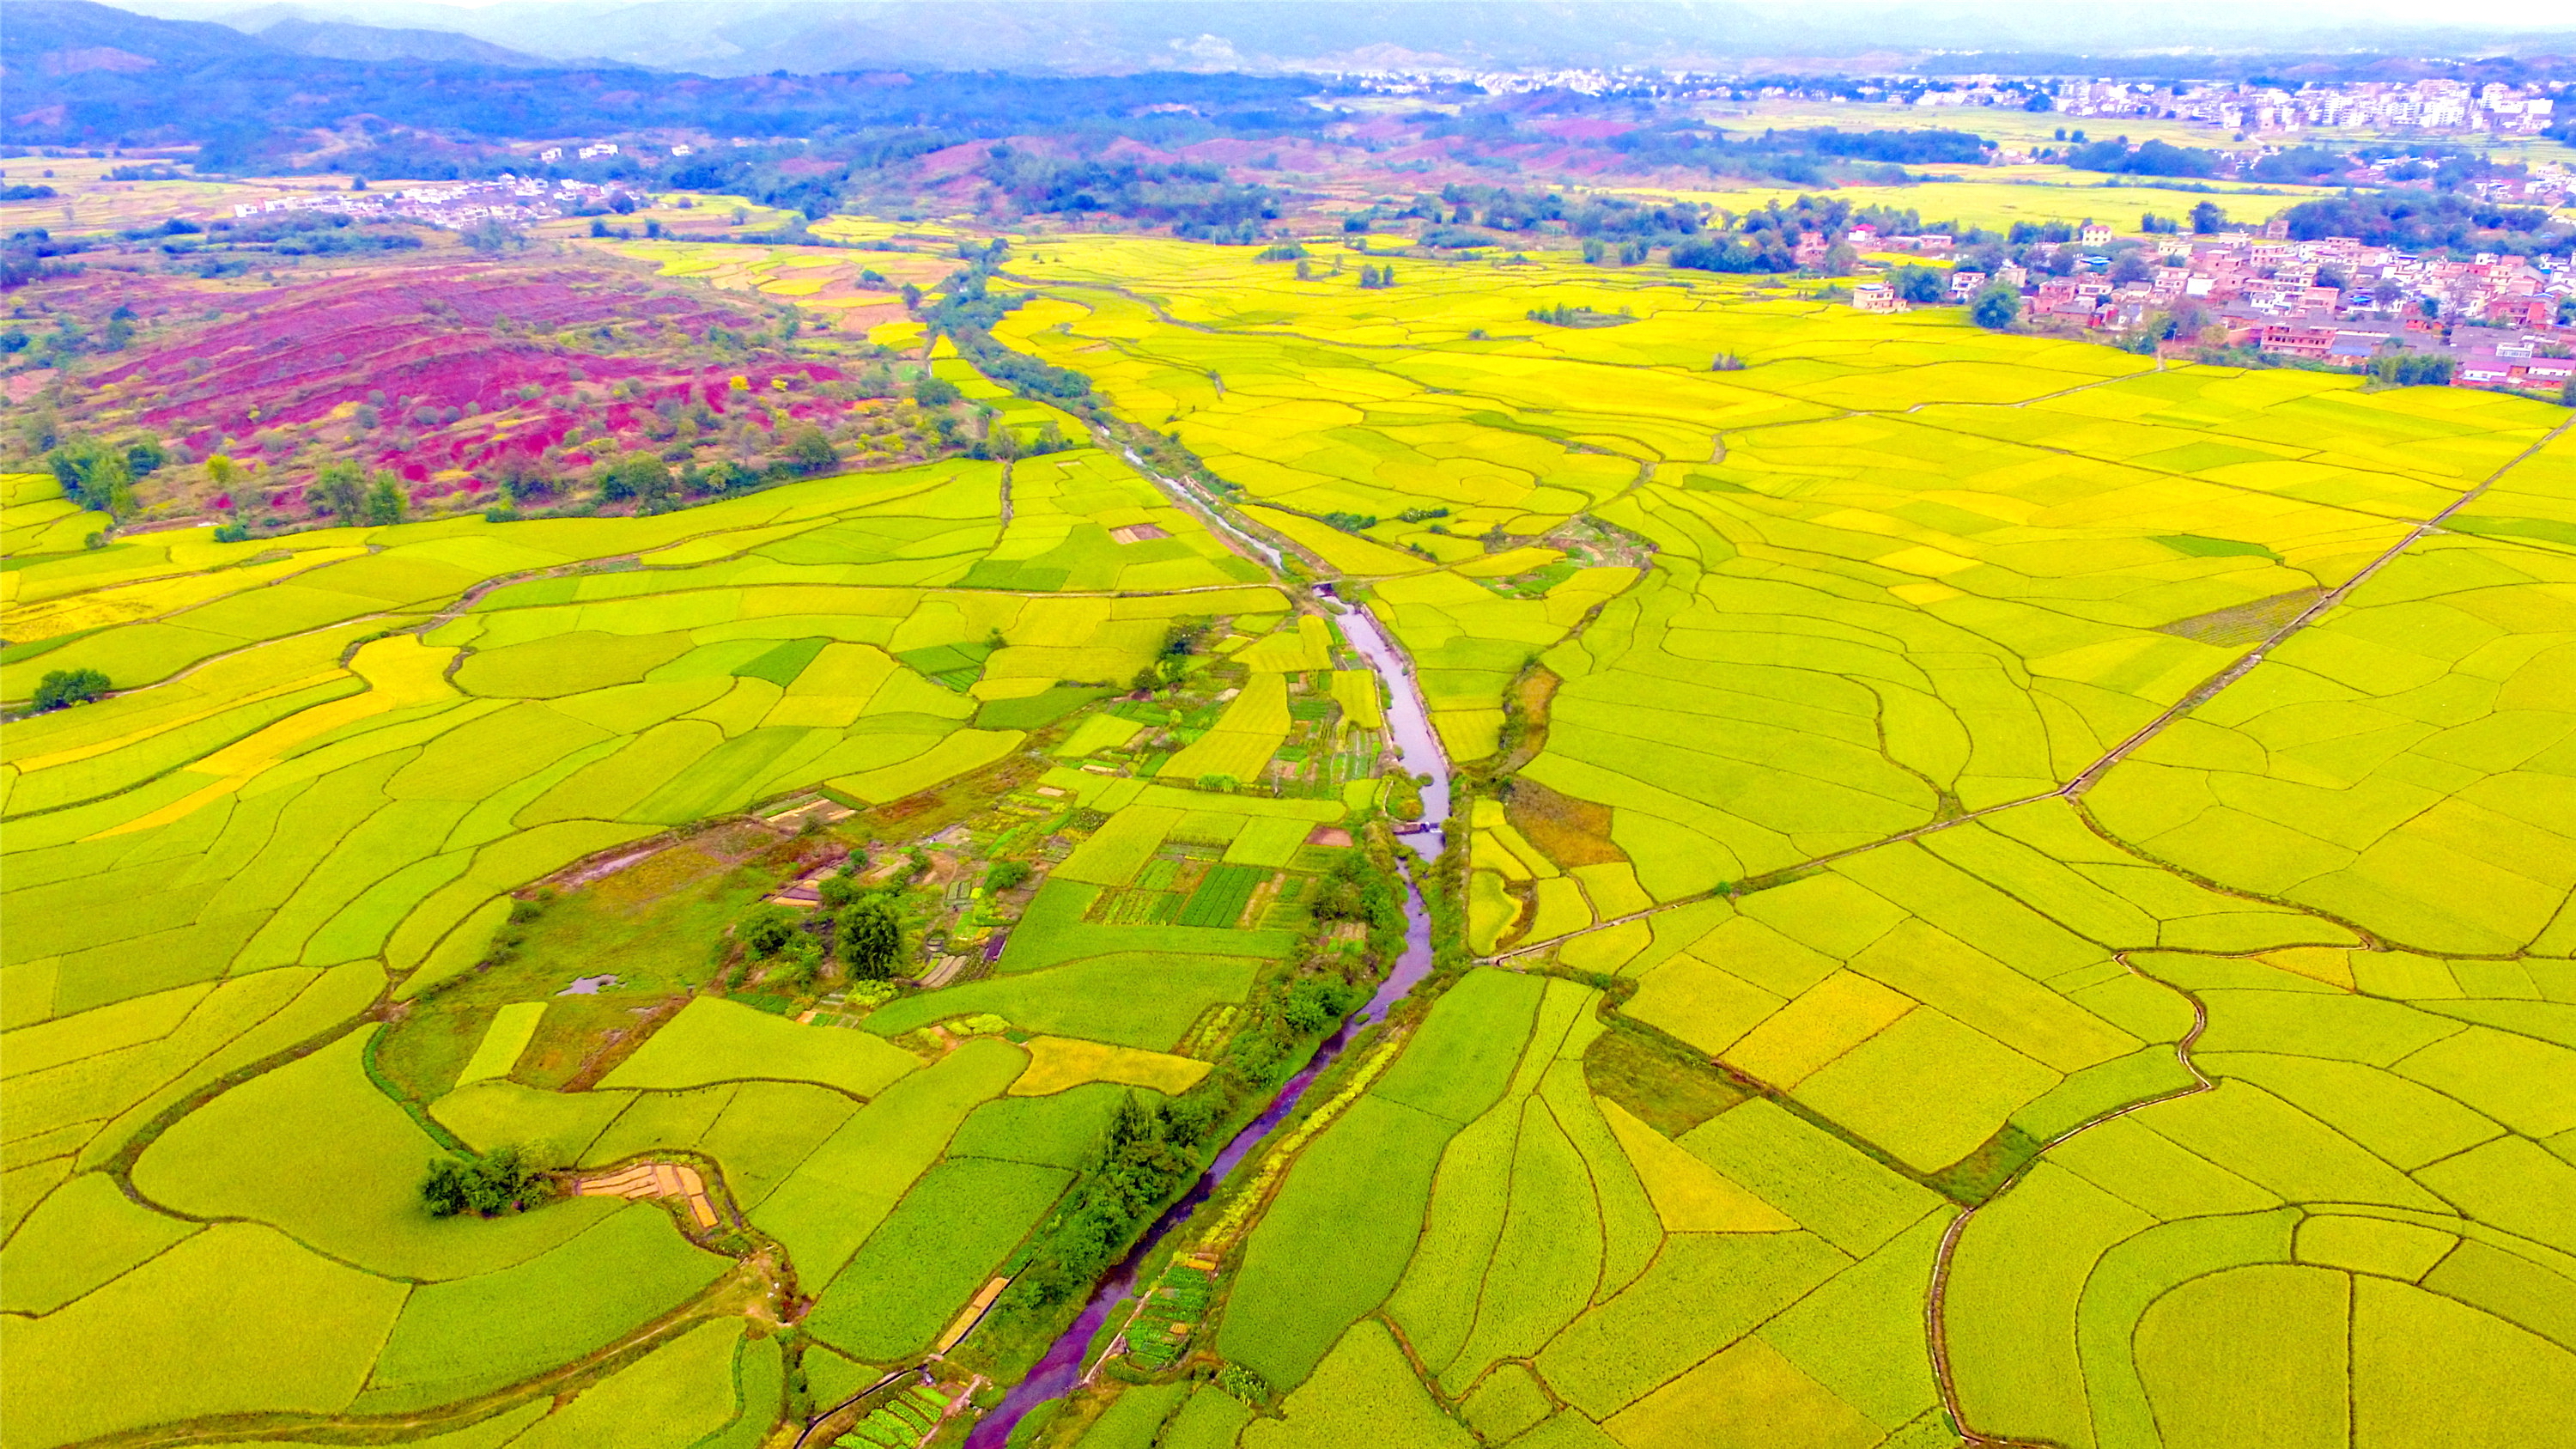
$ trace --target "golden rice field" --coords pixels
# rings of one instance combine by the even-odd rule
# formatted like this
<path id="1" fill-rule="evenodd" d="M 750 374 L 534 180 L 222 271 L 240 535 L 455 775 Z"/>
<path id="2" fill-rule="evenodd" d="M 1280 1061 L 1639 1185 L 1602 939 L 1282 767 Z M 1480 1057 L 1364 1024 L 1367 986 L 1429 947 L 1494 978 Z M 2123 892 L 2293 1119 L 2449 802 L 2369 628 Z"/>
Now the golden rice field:
<path id="1" fill-rule="evenodd" d="M 1018 240 L 998 340 L 1091 379 L 1112 417 L 1184 444 L 1219 484 L 1218 513 L 1287 553 L 1274 574 L 1109 447 L 812 479 L 653 518 L 451 519 L 221 545 L 190 529 L 106 539 L 41 477 L 8 479 L 0 693 L 16 708 L 56 669 L 107 673 L 108 699 L 8 723 L 0 974 L 7 1439 L 34 1448 L 137 1440 L 739 1447 L 775 1442 L 795 1382 L 818 1409 L 927 1359 L 1073 1198 L 1115 1104 L 1203 1092 L 1230 1032 L 1328 939 L 1299 903 L 1377 810 L 1385 698 L 1303 584 L 1328 579 L 1404 649 L 1457 786 L 1434 909 L 1447 966 L 1331 1070 L 1300 1117 L 1148 1265 L 1179 1297 L 1025 1446 L 1336 1449 L 1354 1442 L 1540 1449 L 1933 1449 L 1977 1436 L 2099 1449 L 2549 1444 L 2576 1384 L 2576 444 L 2565 409 L 2489 393 L 2188 365 L 1968 327 L 1948 309 L 1869 317 L 1785 287 L 1643 268 L 1394 260 L 1395 286 L 1359 289 L 1355 258 L 1315 246 L 1307 280 L 1246 250 L 1124 236 Z M 665 964 L 667 1014 L 586 1076 L 560 1024 L 610 1020 L 507 964 L 531 887 L 571 867 L 790 800 L 836 800 L 901 838 L 905 807 L 984 779 L 999 793 L 939 848 L 1016 854 L 1044 872 L 985 974 L 797 1020 Z M 746 1237 L 706 1236 L 660 1206 L 593 1195 L 490 1221 L 426 1218 L 412 1203 L 421 1162 L 449 1141 L 542 1141 L 569 1167 L 693 1163 Z M 1080 420 L 1007 392 L 941 339 L 929 365 L 1025 440 Z M 604 941 L 654 906 L 658 864 L 563 893 Z M 959 1442 L 950 1380 L 837 1440 Z M 1171 695 L 1114 698 L 1193 625 L 1204 628 Z M 766 286 L 801 269 L 729 248 L 726 284 Z M 1527 320 L 1560 303 L 1628 321 L 1572 328 Z"/>

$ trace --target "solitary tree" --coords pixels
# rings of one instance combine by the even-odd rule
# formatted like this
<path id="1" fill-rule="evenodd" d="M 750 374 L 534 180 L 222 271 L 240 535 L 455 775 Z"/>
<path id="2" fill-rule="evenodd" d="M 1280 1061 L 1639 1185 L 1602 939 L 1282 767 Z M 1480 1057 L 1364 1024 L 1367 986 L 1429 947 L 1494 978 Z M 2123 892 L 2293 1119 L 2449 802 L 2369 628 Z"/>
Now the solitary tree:
<path id="1" fill-rule="evenodd" d="M 323 465 L 316 474 L 314 489 L 324 508 L 344 525 L 360 522 L 365 506 L 366 480 L 363 470 L 354 463 L 336 460 Z"/>
<path id="2" fill-rule="evenodd" d="M 528 455 L 515 453 L 505 457 L 492 467 L 488 475 L 512 504 L 523 504 L 533 498 L 541 497 L 551 491 L 551 483 L 542 464 Z"/>
<path id="3" fill-rule="evenodd" d="M 387 469 L 376 472 L 365 502 L 365 517 L 368 524 L 382 526 L 402 523 L 406 515 L 409 502 L 396 475 Z"/>
<path id="4" fill-rule="evenodd" d="M 804 473 L 819 473 L 829 469 L 838 461 L 829 439 L 818 428 L 807 424 L 790 433 L 785 451 L 787 460 Z"/>
<path id="5" fill-rule="evenodd" d="M 1932 304 L 1941 301 L 1948 292 L 1947 277 L 1935 268 L 1907 265 L 1894 268 L 1890 275 L 1891 285 L 1900 299 L 1911 304 Z"/>
<path id="6" fill-rule="evenodd" d="M 2203 201 L 2194 206 L 2188 215 L 2192 231 L 2197 235 L 2215 235 L 2227 226 L 2227 215 L 2215 202 Z"/>
<path id="7" fill-rule="evenodd" d="M 1976 325 L 1992 330 L 2001 330 L 2010 326 L 2018 317 L 2021 301 L 2018 291 L 2002 283 L 1988 285 L 1973 301 L 1970 310 L 1971 319 Z"/>
<path id="8" fill-rule="evenodd" d="M 854 979 L 881 980 L 891 977 L 903 956 L 904 925 L 900 910 L 891 896 L 881 893 L 864 896 L 841 914 L 836 927 L 841 955 Z"/>

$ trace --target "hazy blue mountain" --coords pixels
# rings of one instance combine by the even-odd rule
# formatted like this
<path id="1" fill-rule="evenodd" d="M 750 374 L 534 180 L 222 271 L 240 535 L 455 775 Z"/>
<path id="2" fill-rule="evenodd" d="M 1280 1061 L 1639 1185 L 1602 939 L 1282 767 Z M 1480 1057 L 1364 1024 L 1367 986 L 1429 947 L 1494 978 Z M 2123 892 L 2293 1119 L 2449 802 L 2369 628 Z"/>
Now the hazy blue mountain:
<path id="1" fill-rule="evenodd" d="M 2260 5 L 2126 1 L 2097 5 L 1913 4 L 1798 6 L 1707 0 L 1294 0 L 744 0 L 507 0 L 476 8 L 400 0 L 344 0 L 244 6 L 233 0 L 134 0 L 133 10 L 262 31 L 285 18 L 410 30 L 446 30 L 531 55 L 727 74 L 910 68 L 1096 72 L 1394 66 L 1687 66 L 1975 51 L 2076 57 L 2138 52 L 2269 50 L 2332 53 L 2382 49 L 2428 55 L 2576 47 L 2576 26 L 2556 36 L 2516 35 L 2506 26 L 2414 25 L 2359 18 L 2329 22 Z"/>

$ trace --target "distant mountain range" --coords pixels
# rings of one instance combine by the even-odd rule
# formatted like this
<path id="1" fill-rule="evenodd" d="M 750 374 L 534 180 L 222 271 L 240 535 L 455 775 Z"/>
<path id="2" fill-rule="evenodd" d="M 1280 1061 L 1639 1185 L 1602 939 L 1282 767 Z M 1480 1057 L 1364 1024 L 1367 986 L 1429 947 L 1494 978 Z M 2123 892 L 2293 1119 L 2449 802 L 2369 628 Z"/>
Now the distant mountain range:
<path id="1" fill-rule="evenodd" d="M 245 5 L 236 0 L 130 0 L 127 10 L 168 19 L 213 22 L 292 53 L 360 60 L 418 59 L 516 66 L 607 63 L 717 75 L 895 69 L 1097 73 L 1443 66 L 1478 67 L 1734 66 L 1759 59 L 1789 65 L 1839 59 L 1892 67 L 1945 51 L 2056 59 L 2147 52 L 2455 55 L 2576 50 L 2576 25 L 2541 35 L 2495 25 L 2404 25 L 2364 17 L 2329 23 L 2263 6 L 2133 1 L 2079 6 L 1980 4 L 1782 5 L 1703 0 L 1293 0 L 649 0 L 508 0 L 472 7 L 417 0 L 343 0 Z M 42 0 L 12 0 L 11 25 Z"/>
<path id="2" fill-rule="evenodd" d="M 452 30 L 397 28 L 279 15 L 253 25 L 152 17 L 83 0 L 11 0 L 0 36 L 0 51 L 15 81 L 22 70 L 56 78 L 93 71 L 125 73 L 297 56 L 358 61 L 421 60 L 499 67 L 557 68 L 568 61 L 520 52 Z"/>
<path id="3" fill-rule="evenodd" d="M 302 55 L 361 61 L 413 60 L 448 61 L 518 68 L 554 68 L 568 63 L 562 58 L 539 56 L 511 49 L 452 30 L 388 27 L 298 17 L 279 20 L 251 32 L 263 43 Z"/>

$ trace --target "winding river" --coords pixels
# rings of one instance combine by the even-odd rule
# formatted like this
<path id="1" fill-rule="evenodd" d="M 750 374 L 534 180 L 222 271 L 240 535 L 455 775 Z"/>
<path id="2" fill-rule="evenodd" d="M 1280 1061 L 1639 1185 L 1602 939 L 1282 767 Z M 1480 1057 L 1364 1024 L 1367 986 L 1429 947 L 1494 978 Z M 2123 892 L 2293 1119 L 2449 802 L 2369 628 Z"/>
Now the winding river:
<path id="1" fill-rule="evenodd" d="M 1320 1044 L 1308 1065 L 1288 1080 L 1262 1112 L 1225 1144 L 1191 1188 L 1153 1223 L 1124 1258 L 1098 1282 L 1079 1315 L 997 1407 L 977 1423 L 966 1440 L 967 1449 L 1002 1449 L 1014 1429 L 1037 1405 L 1065 1394 L 1081 1380 L 1089 1346 L 1116 1307 L 1133 1292 L 1139 1267 L 1172 1229 L 1186 1220 L 1296 1107 L 1315 1078 L 1335 1061 L 1363 1026 L 1380 1019 L 1431 971 L 1430 916 L 1417 882 L 1407 877 L 1405 947 L 1394 969 L 1369 1002 Z M 1441 853 L 1450 804 L 1450 771 L 1408 662 L 1366 610 L 1344 605 L 1326 583 L 1315 590 L 1349 642 L 1387 684 L 1386 730 L 1405 767 L 1421 780 L 1422 817 L 1404 829 L 1405 840 L 1427 860 Z M 1172 479 L 1156 479 L 1226 534 L 1278 567 L 1278 551 L 1238 529 Z M 1149 477 L 1156 476 L 1131 454 L 1130 461 Z"/>

